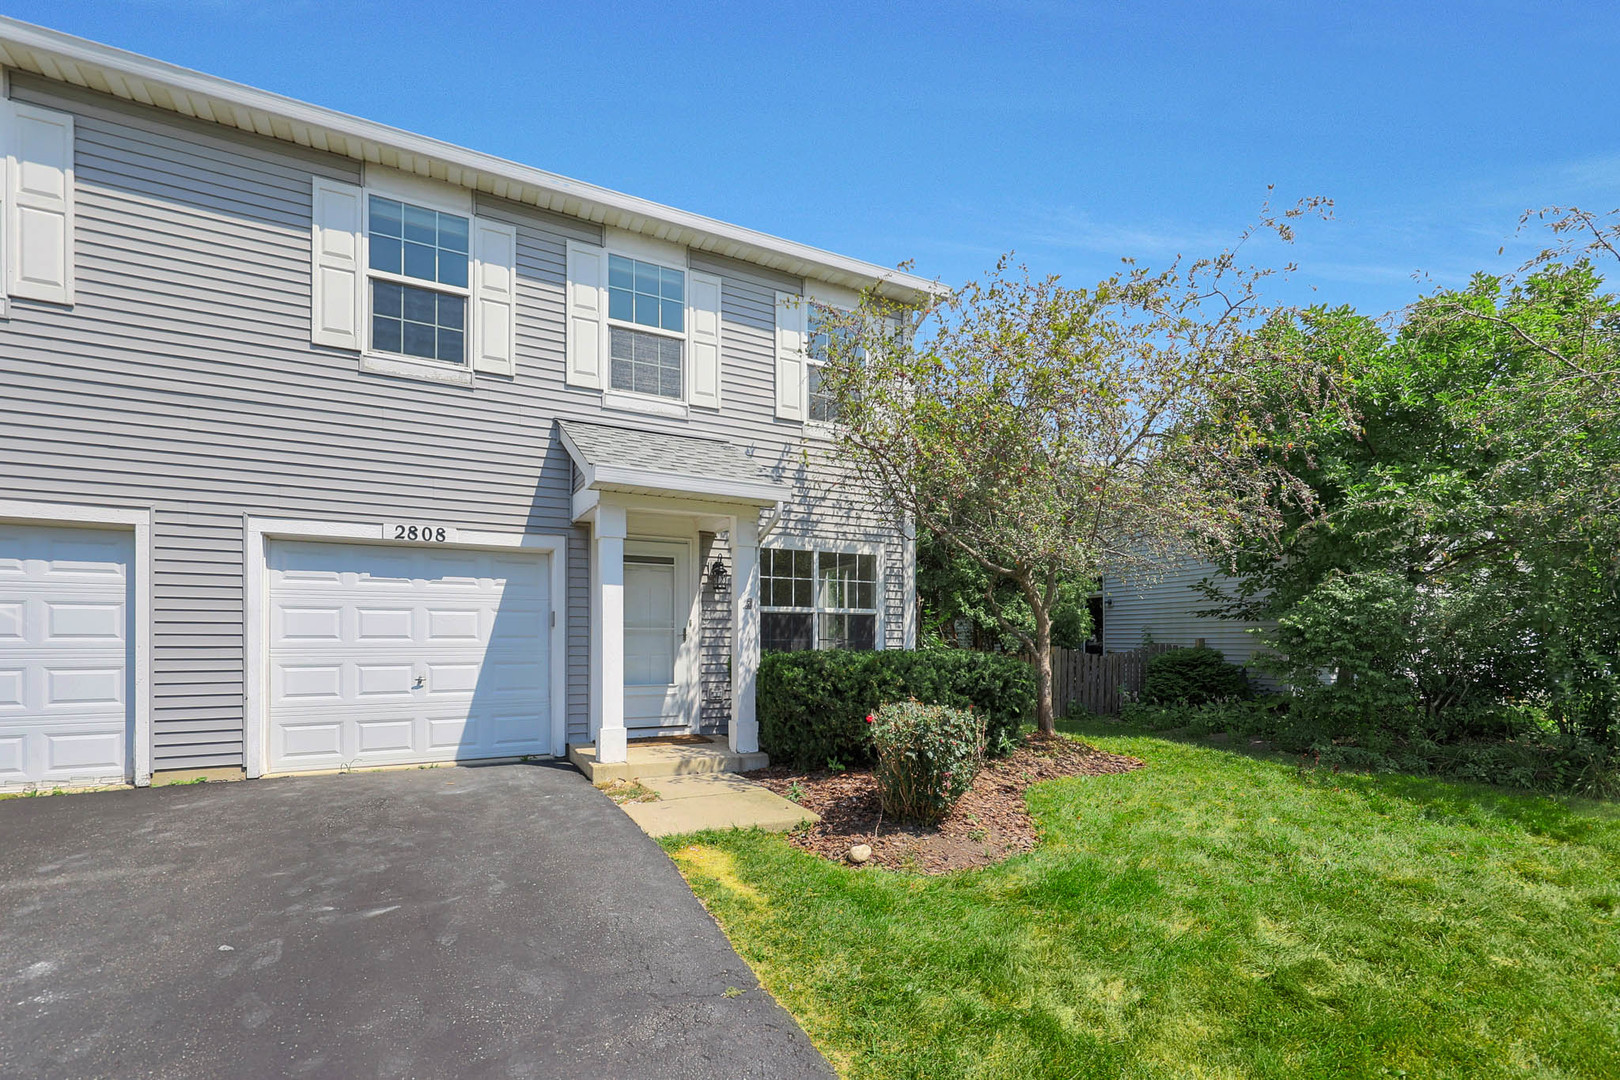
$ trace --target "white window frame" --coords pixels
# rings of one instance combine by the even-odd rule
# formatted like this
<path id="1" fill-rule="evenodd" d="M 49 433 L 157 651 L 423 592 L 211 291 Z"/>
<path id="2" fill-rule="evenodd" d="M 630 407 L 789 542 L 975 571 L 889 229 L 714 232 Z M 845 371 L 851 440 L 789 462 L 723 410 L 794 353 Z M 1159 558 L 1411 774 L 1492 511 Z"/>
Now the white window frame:
<path id="1" fill-rule="evenodd" d="M 833 439 L 839 434 L 839 426 L 836 421 L 813 418 L 810 382 L 812 368 L 824 368 L 826 360 L 815 358 L 813 351 L 815 335 L 812 320 L 817 310 L 826 310 L 848 314 L 854 310 L 823 300 L 808 298 L 804 301 L 806 305 L 804 367 L 802 398 L 804 403 L 805 429 L 808 434 L 821 439 Z"/>
<path id="2" fill-rule="evenodd" d="M 607 364 L 603 377 L 603 403 L 605 407 L 684 419 L 689 416 L 691 365 L 688 335 L 690 327 L 689 293 L 691 270 L 687 259 L 676 265 L 655 253 L 610 244 L 605 248 L 603 292 L 604 311 L 603 324 L 608 337 Z M 611 260 L 614 256 L 681 272 L 683 279 L 683 330 L 678 332 L 611 317 Z M 670 338 L 679 342 L 681 351 L 681 396 L 675 398 L 616 389 L 612 386 L 613 366 L 611 335 L 615 328 Z"/>
<path id="3" fill-rule="evenodd" d="M 361 370 L 373 373 L 407 377 L 468 387 L 474 384 L 473 353 L 473 285 L 476 272 L 474 246 L 477 221 L 470 197 L 462 203 L 436 192 L 394 186 L 369 178 L 361 187 L 360 269 L 362 274 L 362 335 Z M 468 286 L 457 287 L 372 269 L 369 256 L 371 199 L 373 195 L 464 218 L 468 221 Z M 462 297 L 465 301 L 464 326 L 464 358 L 461 364 L 379 350 L 373 344 L 373 279 Z"/>
<path id="4" fill-rule="evenodd" d="M 886 603 L 884 545 L 880 543 L 860 541 L 826 541 L 807 538 L 785 538 L 782 542 L 760 546 L 759 551 L 761 584 L 765 576 L 763 566 L 764 554 L 769 551 L 806 551 L 812 553 L 812 607 L 802 607 L 759 604 L 761 616 L 770 613 L 807 614 L 812 616 L 813 650 L 820 651 L 827 647 L 822 642 L 820 616 L 839 614 L 872 614 L 874 618 L 874 652 L 888 649 L 885 628 Z M 874 607 L 870 609 L 847 607 L 824 607 L 821 594 L 820 557 L 822 553 L 868 555 L 874 558 Z"/>

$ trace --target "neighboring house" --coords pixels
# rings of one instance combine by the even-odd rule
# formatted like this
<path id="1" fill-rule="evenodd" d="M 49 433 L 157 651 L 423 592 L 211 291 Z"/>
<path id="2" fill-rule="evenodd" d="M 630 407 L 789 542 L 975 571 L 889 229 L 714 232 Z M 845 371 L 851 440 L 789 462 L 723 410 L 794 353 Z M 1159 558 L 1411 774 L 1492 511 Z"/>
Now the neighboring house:
<path id="1" fill-rule="evenodd" d="M 1210 607 L 1210 602 L 1194 588 L 1200 580 L 1213 575 L 1218 584 L 1230 582 L 1211 562 L 1183 559 L 1167 566 L 1163 574 L 1147 582 L 1128 582 L 1105 574 L 1102 581 L 1101 602 L 1103 651 L 1108 653 L 1135 650 L 1148 641 L 1175 646 L 1193 646 L 1201 643 L 1220 651 L 1228 662 L 1247 666 L 1256 652 L 1264 651 L 1265 643 L 1262 632 L 1273 624 L 1232 621 L 1198 614 Z"/>
<path id="2" fill-rule="evenodd" d="M 906 304 L 926 297 L 930 282 L 7 19 L 0 19 L 3 299 L 0 369 L 0 785 L 149 780 L 154 771 L 240 765 L 248 774 L 563 753 L 568 745 L 596 741 L 602 761 L 622 760 L 631 737 L 723 731 L 737 750 L 757 749 L 754 680 L 761 646 L 906 648 L 915 644 L 913 543 L 837 480 L 808 342 L 815 305 L 848 306 L 869 285 Z"/>

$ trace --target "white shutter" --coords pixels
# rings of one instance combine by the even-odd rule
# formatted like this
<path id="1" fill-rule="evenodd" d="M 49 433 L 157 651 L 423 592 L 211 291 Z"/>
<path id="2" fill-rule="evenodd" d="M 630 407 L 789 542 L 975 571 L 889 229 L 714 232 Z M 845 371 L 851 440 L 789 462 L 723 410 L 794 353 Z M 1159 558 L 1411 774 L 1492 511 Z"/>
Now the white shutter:
<path id="1" fill-rule="evenodd" d="M 364 348 L 362 321 L 364 276 L 362 253 L 363 193 L 359 186 L 317 178 L 313 180 L 312 227 L 312 342 L 355 351 Z"/>
<path id="2" fill-rule="evenodd" d="M 569 385 L 597 389 L 603 388 L 608 351 L 607 318 L 607 257 L 605 249 L 599 246 L 570 241 L 567 246 L 567 305 L 566 380 Z"/>
<path id="3" fill-rule="evenodd" d="M 718 276 L 689 270 L 687 288 L 688 305 L 687 316 L 690 383 L 689 404 L 718 410 L 721 405 L 721 310 L 722 282 Z"/>
<path id="4" fill-rule="evenodd" d="M 776 292 L 776 330 L 775 411 L 778 418 L 802 421 L 806 418 L 805 395 L 805 362 L 807 306 L 803 297 L 796 294 Z"/>
<path id="5" fill-rule="evenodd" d="M 515 374 L 516 279 L 516 227 L 498 222 L 476 219 L 473 224 L 475 261 L 473 283 L 473 366 L 476 371 L 510 376 Z"/>
<path id="6" fill-rule="evenodd" d="M 74 260 L 73 255 L 74 123 L 72 115 L 13 101 L 0 121 L 6 153 L 6 278 L 9 295 L 60 304 L 72 304 L 74 288 Z"/>

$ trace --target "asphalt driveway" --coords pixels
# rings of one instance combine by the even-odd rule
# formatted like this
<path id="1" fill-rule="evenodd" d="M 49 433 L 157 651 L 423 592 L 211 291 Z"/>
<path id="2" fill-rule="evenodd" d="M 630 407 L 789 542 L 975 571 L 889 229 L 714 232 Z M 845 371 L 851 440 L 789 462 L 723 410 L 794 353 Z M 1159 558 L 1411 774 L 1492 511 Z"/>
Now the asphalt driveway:
<path id="1" fill-rule="evenodd" d="M 0 1075 L 11 1077 L 634 1077 L 824 1077 L 832 1073 L 794 1022 L 759 986 L 659 848 L 573 770 L 548 764 L 369 773 L 0 801 Z"/>

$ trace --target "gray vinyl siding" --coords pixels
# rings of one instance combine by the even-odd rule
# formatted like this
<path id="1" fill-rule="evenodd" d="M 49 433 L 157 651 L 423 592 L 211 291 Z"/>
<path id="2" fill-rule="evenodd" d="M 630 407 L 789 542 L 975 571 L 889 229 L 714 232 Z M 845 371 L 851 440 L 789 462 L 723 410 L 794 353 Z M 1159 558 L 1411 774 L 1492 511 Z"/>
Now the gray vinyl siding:
<path id="1" fill-rule="evenodd" d="M 1199 561 L 1176 562 L 1154 581 L 1132 583 L 1105 576 L 1103 583 L 1104 598 L 1113 602 L 1104 608 L 1103 643 L 1106 652 L 1128 651 L 1140 647 L 1148 639 L 1160 644 L 1191 646 L 1202 638 L 1209 647 L 1219 650 L 1229 662 L 1247 665 L 1254 653 L 1264 648 L 1264 639 L 1254 631 L 1268 629 L 1272 624 L 1246 623 L 1201 616 L 1196 613 L 1210 605 L 1192 586 L 1217 570 L 1213 564 Z"/>
<path id="2" fill-rule="evenodd" d="M 723 277 L 723 409 L 718 416 L 695 409 L 690 423 L 603 410 L 600 394 L 564 385 L 564 255 L 567 240 L 602 241 L 596 225 L 480 195 L 475 212 L 518 227 L 517 378 L 478 378 L 472 389 L 360 373 L 355 353 L 310 345 L 310 184 L 313 176 L 360 183 L 358 163 L 12 72 L 13 97 L 76 114 L 76 297 L 72 309 L 12 298 L 0 331 L 0 497 L 152 509 L 153 735 L 155 769 L 242 763 L 244 523 L 249 515 L 353 523 L 417 517 L 472 528 L 567 536 L 567 703 L 569 739 L 582 740 L 588 731 L 589 530 L 571 523 L 572 464 L 554 433 L 554 419 L 569 418 L 729 438 L 789 473 L 806 458 L 801 428 L 773 417 L 774 290 L 802 282 L 730 260 L 693 254 L 693 265 Z M 904 560 L 898 537 L 874 513 L 840 496 L 798 524 L 811 532 L 836 538 L 888 536 L 890 569 Z M 725 726 L 709 695 L 721 669 L 706 659 L 704 724 Z M 830 480 L 801 468 L 794 481 L 808 486 Z M 885 615 L 895 645 L 901 619 Z"/>

